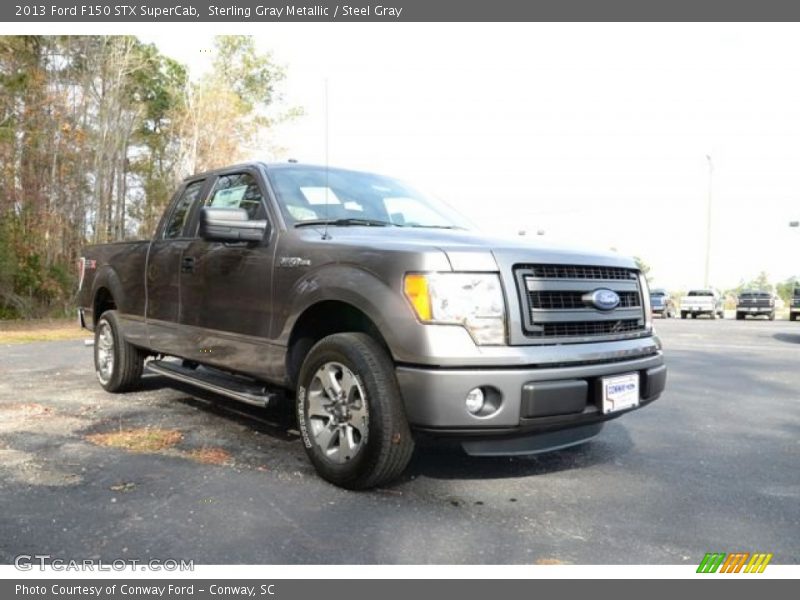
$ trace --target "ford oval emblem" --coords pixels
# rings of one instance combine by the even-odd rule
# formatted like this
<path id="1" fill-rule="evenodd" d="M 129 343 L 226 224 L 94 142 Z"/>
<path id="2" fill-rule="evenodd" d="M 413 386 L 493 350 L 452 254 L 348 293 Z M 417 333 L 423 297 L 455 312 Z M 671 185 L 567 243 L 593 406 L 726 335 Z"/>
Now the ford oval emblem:
<path id="1" fill-rule="evenodd" d="M 610 311 L 618 307 L 620 303 L 620 297 L 615 291 L 605 288 L 601 288 L 588 293 L 583 296 L 584 303 L 601 311 Z"/>

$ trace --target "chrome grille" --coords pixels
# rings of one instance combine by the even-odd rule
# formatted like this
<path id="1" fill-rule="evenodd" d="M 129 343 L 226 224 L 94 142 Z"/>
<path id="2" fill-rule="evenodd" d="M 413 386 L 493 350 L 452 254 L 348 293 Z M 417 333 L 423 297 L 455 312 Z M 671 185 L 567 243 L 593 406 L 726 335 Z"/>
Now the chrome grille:
<path id="1" fill-rule="evenodd" d="M 629 269 L 617 267 L 605 267 L 573 265 L 531 265 L 523 267 L 535 278 L 550 279 L 584 279 L 607 280 L 627 280 L 631 278 L 631 274 L 636 272 Z"/>
<path id="2" fill-rule="evenodd" d="M 543 325 L 544 336 L 548 337 L 563 336 L 585 336 L 624 333 L 638 330 L 641 325 L 637 319 L 623 319 L 625 320 L 607 321 L 592 321 L 557 323 L 547 323 Z"/>
<path id="3" fill-rule="evenodd" d="M 538 264 L 534 265 L 516 265 L 514 271 L 521 301 L 524 335 L 540 343 L 624 338 L 638 336 L 645 331 L 645 315 L 637 270 L 620 267 Z M 600 288 L 612 290 L 620 297 L 620 303 L 614 310 L 601 311 L 586 302 L 583 297 Z"/>
<path id="4" fill-rule="evenodd" d="M 581 309 L 586 308 L 583 298 L 583 294 L 579 292 L 539 291 L 528 291 L 528 298 L 529 304 L 532 309 Z M 619 307 L 624 308 L 640 306 L 640 296 L 638 292 L 619 292 L 620 299 L 620 303 Z"/>

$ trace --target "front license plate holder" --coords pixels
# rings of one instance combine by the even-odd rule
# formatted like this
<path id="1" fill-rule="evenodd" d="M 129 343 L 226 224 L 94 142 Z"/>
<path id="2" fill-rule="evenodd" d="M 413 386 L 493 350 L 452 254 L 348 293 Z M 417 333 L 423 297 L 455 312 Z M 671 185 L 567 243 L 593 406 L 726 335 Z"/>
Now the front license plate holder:
<path id="1" fill-rule="evenodd" d="M 617 412 L 638 406 L 640 399 L 640 378 L 637 372 L 601 378 L 602 402 L 602 410 L 603 414 L 607 414 Z"/>

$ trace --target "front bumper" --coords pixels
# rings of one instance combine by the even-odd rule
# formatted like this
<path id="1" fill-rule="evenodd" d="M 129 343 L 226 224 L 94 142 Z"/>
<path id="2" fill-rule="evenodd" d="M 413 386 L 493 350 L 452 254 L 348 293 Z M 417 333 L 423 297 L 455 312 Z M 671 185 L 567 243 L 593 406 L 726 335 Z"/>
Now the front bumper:
<path id="1" fill-rule="evenodd" d="M 415 429 L 442 436 L 471 437 L 510 437 L 599 424 L 636 408 L 604 415 L 601 409 L 600 377 L 637 372 L 640 377 L 640 407 L 657 399 L 665 387 L 666 373 L 662 352 L 658 352 L 643 358 L 570 366 L 511 368 L 439 368 L 399 366 L 396 371 L 409 421 Z M 499 409 L 487 416 L 474 416 L 465 409 L 465 397 L 470 390 L 477 387 L 491 388 L 497 391 Z"/>
<path id="2" fill-rule="evenodd" d="M 770 314 L 775 311 L 774 307 L 763 307 L 741 306 L 738 305 L 736 309 L 737 313 L 750 314 Z"/>

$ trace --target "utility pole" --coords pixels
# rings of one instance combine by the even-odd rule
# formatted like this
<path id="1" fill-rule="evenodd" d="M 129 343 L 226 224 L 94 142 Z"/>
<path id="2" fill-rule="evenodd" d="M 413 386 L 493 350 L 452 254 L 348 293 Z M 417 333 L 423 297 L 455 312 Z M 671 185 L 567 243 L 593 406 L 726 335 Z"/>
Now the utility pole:
<path id="1" fill-rule="evenodd" d="M 713 167 L 712 157 L 707 154 L 706 158 L 708 162 L 708 184 L 707 207 L 707 220 L 706 243 L 705 269 L 704 272 L 704 287 L 708 288 L 710 284 L 710 264 L 711 244 L 712 222 L 712 201 Z"/>

